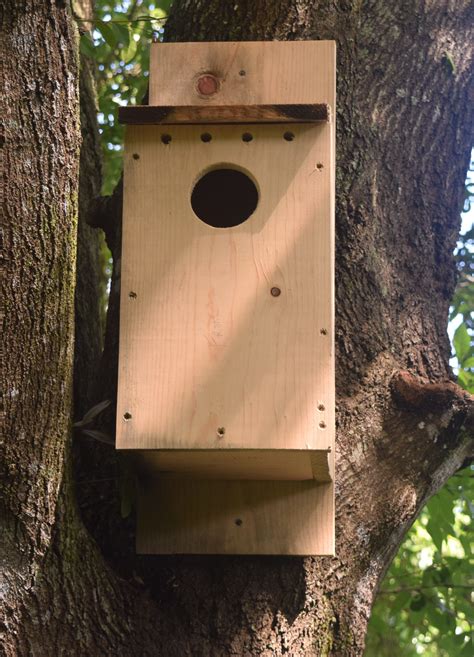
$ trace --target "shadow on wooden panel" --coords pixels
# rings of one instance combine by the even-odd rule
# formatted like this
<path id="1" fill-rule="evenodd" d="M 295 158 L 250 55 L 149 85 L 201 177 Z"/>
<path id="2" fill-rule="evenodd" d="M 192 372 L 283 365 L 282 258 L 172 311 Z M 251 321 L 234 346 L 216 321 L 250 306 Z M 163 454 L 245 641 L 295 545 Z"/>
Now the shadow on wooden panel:
<path id="1" fill-rule="evenodd" d="M 334 551 L 333 529 L 334 507 L 334 494 L 333 483 L 262 481 L 214 481 L 160 478 L 148 481 L 140 490 L 138 511 L 137 552 L 144 554 L 251 554 L 332 555 Z"/>

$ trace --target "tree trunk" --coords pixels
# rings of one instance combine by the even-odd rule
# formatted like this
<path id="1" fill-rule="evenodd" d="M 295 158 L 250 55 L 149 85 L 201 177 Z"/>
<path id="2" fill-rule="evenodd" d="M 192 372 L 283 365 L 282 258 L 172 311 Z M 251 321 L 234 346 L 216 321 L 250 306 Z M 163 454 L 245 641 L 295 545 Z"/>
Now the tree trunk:
<path id="1" fill-rule="evenodd" d="M 218 1 L 176 0 L 166 29 L 167 40 L 335 39 L 338 45 L 336 334 L 337 356 L 337 557 L 333 558 L 235 557 L 136 557 L 133 545 L 133 521 L 120 519 L 116 474 L 124 469 L 110 447 L 82 442 L 76 453 L 77 487 L 73 483 L 70 435 L 76 224 L 79 187 L 79 80 L 77 35 L 71 15 L 62 2 L 8 1 L 4 24 L 12 59 L 8 75 L 9 111 L 6 130 L 8 185 L 6 311 L 7 361 L 6 430 L 1 452 L 4 651 L 7 656 L 80 655 L 148 656 L 224 655 L 361 656 L 370 608 L 379 582 L 420 507 L 473 454 L 473 400 L 450 381 L 447 313 L 456 280 L 452 252 L 458 231 L 473 120 L 468 94 L 474 64 L 468 32 L 473 19 L 471 2 L 460 0 L 382 2 L 353 0 L 314 3 L 307 0 Z M 104 356 L 100 371 L 96 371 L 100 339 L 96 237 L 86 225 L 80 228 L 77 296 L 76 419 L 94 402 L 115 397 L 120 255 L 120 189 L 108 203 L 91 204 L 98 170 L 97 136 L 90 124 L 92 93 L 83 68 L 81 217 L 104 226 L 115 260 Z M 114 479 L 98 486 L 86 479 Z"/>

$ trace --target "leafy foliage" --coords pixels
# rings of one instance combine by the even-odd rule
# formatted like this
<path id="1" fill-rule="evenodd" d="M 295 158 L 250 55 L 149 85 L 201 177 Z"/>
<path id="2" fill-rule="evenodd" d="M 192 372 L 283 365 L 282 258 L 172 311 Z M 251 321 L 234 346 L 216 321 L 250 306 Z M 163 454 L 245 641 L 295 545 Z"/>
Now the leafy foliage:
<path id="1" fill-rule="evenodd" d="M 474 469 L 468 468 L 454 475 L 444 488 L 431 499 L 412 528 L 395 558 L 383 583 L 371 615 L 365 657 L 415 657 L 419 655 L 430 657 L 466 657 L 473 654 L 472 633 L 474 622 L 474 610 L 471 598 L 474 582 L 472 555 L 473 536 L 472 523 L 474 491 Z"/>
<path id="2" fill-rule="evenodd" d="M 96 1 L 94 16 L 78 20 L 82 34 L 80 43 L 81 53 L 95 61 L 95 67 L 99 110 L 98 115 L 99 128 L 102 139 L 104 162 L 104 182 L 102 191 L 104 195 L 110 195 L 119 180 L 122 170 L 123 128 L 117 121 L 118 107 L 122 105 L 137 104 L 143 100 L 148 88 L 149 56 L 149 46 L 151 41 L 161 39 L 164 22 L 172 0 L 123 0 L 119 2 Z"/>

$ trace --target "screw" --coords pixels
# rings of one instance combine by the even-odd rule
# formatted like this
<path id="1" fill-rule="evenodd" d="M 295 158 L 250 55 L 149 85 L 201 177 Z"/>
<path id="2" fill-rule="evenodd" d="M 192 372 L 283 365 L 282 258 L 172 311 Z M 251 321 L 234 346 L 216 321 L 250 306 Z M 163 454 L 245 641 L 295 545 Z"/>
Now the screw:
<path id="1" fill-rule="evenodd" d="M 210 74 L 206 74 L 201 76 L 200 76 L 197 82 L 197 90 L 199 94 L 205 96 L 209 96 L 214 94 L 218 92 L 219 86 L 219 81 L 214 75 Z"/>
<path id="2" fill-rule="evenodd" d="M 235 524 L 240 527 L 243 523 L 242 519 L 238 518 L 236 519 L 235 520 Z"/>
<path id="3" fill-rule="evenodd" d="M 204 133 L 202 134 L 201 135 L 201 141 L 205 142 L 206 143 L 210 142 L 212 139 L 212 135 L 209 133 Z"/>
<path id="4" fill-rule="evenodd" d="M 287 141 L 293 141 L 295 137 L 294 133 L 293 133 L 289 131 L 284 133 L 283 138 Z"/>
<path id="5" fill-rule="evenodd" d="M 126 421 L 128 421 L 132 419 L 132 417 L 131 413 L 127 412 L 126 411 L 123 415 L 123 419 Z"/>
<path id="6" fill-rule="evenodd" d="M 137 293 L 133 291 L 130 291 L 128 296 L 132 299 L 136 299 L 137 297 Z"/>
<path id="7" fill-rule="evenodd" d="M 321 163 L 317 163 L 317 169 L 322 170 L 324 167 L 325 166 Z"/>
<path id="8" fill-rule="evenodd" d="M 272 287 L 271 290 L 271 294 L 273 297 L 277 297 L 280 296 L 281 292 L 281 289 L 278 287 Z"/>
<path id="9" fill-rule="evenodd" d="M 217 435 L 220 439 L 221 438 L 225 435 L 225 428 L 223 427 L 219 427 L 217 430 Z"/>
<path id="10" fill-rule="evenodd" d="M 140 157 L 138 153 L 134 153 L 132 157 L 134 157 L 132 158 L 136 160 L 140 159 Z"/>
<path id="11" fill-rule="evenodd" d="M 163 134 L 162 136 L 161 134 L 161 139 L 162 143 L 166 145 L 170 143 L 172 140 L 172 139 L 171 135 L 167 134 Z"/>
<path id="12" fill-rule="evenodd" d="M 247 142 L 249 142 L 253 140 L 253 135 L 250 133 L 247 132 L 242 134 L 242 141 Z"/>
<path id="13" fill-rule="evenodd" d="M 322 429 L 325 429 L 326 427 L 326 423 L 322 421 L 319 423 L 319 427 Z"/>
<path id="14" fill-rule="evenodd" d="M 325 409 L 325 408 L 324 404 L 319 404 L 318 406 L 318 410 L 320 411 L 324 411 Z"/>
<path id="15" fill-rule="evenodd" d="M 327 329 L 323 328 L 321 329 L 320 330 L 320 334 L 323 335 L 327 335 L 328 333 Z"/>
<path id="16" fill-rule="evenodd" d="M 246 71 L 242 69 L 242 70 L 239 71 L 239 75 L 241 76 L 245 76 L 246 75 Z"/>

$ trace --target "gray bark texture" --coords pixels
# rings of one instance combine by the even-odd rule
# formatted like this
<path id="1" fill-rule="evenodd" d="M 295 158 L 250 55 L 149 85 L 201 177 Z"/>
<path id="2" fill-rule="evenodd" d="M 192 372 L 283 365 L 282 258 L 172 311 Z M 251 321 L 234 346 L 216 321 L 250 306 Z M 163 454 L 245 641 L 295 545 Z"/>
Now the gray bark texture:
<path id="1" fill-rule="evenodd" d="M 134 554 L 134 520 L 121 518 L 119 489 L 127 482 L 129 465 L 115 456 L 114 448 L 77 436 L 72 446 L 71 422 L 100 400 L 116 398 L 121 188 L 109 200 L 99 199 L 100 161 L 90 66 L 78 60 L 78 33 L 68 4 L 60 1 L 6 0 L 2 20 L 8 63 L 6 74 L 8 105 L 5 112 L 6 186 L 4 293 L 5 413 L 0 455 L 0 534 L 2 627 L 1 652 L 8 657 L 83 656 L 149 657 L 223 656 L 361 657 L 371 605 L 378 586 L 403 537 L 426 500 L 473 455 L 473 399 L 454 384 L 448 362 L 447 315 L 456 280 L 453 256 L 472 137 L 473 7 L 469 0 L 320 0 L 175 0 L 166 29 L 166 40 L 258 40 L 335 39 L 338 47 L 336 308 L 337 385 L 336 558 L 232 557 L 139 557 Z M 102 226 L 115 259 L 103 355 L 99 303 L 100 277 L 97 225 Z M 100 416 L 100 428 L 113 435 L 113 405 Z M 73 356 L 74 306 L 76 310 L 76 352 Z"/>

